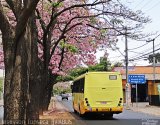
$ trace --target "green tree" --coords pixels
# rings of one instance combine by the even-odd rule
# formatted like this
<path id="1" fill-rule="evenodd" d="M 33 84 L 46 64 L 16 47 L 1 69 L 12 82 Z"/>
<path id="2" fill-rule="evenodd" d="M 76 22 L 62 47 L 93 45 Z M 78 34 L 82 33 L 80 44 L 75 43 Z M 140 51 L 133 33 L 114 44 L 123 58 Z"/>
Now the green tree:
<path id="1" fill-rule="evenodd" d="M 113 67 L 119 67 L 124 66 L 123 63 L 119 62 L 117 62 L 113 64 Z"/>
<path id="2" fill-rule="evenodd" d="M 79 67 L 77 68 L 76 68 L 70 71 L 69 74 L 71 76 L 74 78 L 79 76 L 87 72 L 88 72 L 88 68 L 83 67 Z"/>
<path id="3" fill-rule="evenodd" d="M 74 77 L 70 75 L 65 75 L 67 76 L 59 76 L 56 78 L 56 82 L 61 82 L 70 81 L 74 79 Z"/>
<path id="4" fill-rule="evenodd" d="M 91 71 L 110 71 L 111 69 L 111 65 L 110 61 L 107 60 L 107 57 L 101 57 L 100 60 L 101 61 L 97 64 L 93 66 L 89 66 L 88 70 Z"/>
<path id="5" fill-rule="evenodd" d="M 160 63 L 160 53 L 156 53 L 155 56 L 155 63 Z M 149 62 L 149 63 L 153 63 L 153 54 L 152 54 L 151 55 L 150 54 L 148 58 Z"/>
<path id="6" fill-rule="evenodd" d="M 75 80 L 73 79 L 89 71 L 111 71 L 112 67 L 111 69 L 111 65 L 110 61 L 107 60 L 107 57 L 102 57 L 101 56 L 100 61 L 99 63 L 94 65 L 88 66 L 88 68 L 83 67 L 79 67 L 71 70 L 68 74 L 67 76 L 58 76 L 56 80 L 57 82 L 64 81 L 62 82 L 67 81 Z"/>

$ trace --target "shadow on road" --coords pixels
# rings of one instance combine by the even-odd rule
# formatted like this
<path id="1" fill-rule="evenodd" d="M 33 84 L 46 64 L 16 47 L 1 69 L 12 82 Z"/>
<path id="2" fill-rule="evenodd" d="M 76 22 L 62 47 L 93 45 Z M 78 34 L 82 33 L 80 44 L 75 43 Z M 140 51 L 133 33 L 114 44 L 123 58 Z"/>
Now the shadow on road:
<path id="1" fill-rule="evenodd" d="M 91 114 L 89 113 L 82 117 L 84 120 L 118 120 L 113 117 L 109 117 L 103 114 Z"/>
<path id="2" fill-rule="evenodd" d="M 75 119 L 75 123 L 77 123 L 74 125 L 149 125 L 153 124 L 155 125 L 159 125 L 159 121 L 148 121 L 148 118 L 147 120 L 145 119 L 120 119 L 114 118 L 114 115 L 113 118 L 109 118 L 106 116 L 99 114 L 86 114 L 85 116 L 81 117 L 80 117 L 78 113 L 70 112 L 71 114 Z"/>
<path id="3" fill-rule="evenodd" d="M 113 117 L 109 117 L 103 114 L 89 113 L 85 114 L 84 116 L 80 116 L 78 113 L 70 112 L 74 118 L 80 120 L 78 119 L 85 120 L 119 120 Z"/>

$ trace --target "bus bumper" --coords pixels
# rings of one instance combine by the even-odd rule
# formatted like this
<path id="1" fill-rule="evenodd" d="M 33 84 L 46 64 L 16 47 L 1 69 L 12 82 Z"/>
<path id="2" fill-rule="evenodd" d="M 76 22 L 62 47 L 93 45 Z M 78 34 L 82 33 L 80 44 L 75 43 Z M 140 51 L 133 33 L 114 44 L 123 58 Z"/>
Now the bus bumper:
<path id="1" fill-rule="evenodd" d="M 91 108 L 92 107 L 86 107 L 85 110 L 85 112 L 102 112 L 106 113 L 104 112 L 108 113 L 112 113 L 117 114 L 122 112 L 123 111 L 123 107 L 113 107 L 109 108 L 105 107 L 107 108 L 103 107 L 97 107 L 99 108 L 95 107 Z"/>

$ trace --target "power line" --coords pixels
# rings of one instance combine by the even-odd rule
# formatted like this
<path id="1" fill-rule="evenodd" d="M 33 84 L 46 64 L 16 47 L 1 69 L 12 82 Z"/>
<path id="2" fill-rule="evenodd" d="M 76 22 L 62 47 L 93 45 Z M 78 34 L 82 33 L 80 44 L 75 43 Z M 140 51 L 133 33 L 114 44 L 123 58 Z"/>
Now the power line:
<path id="1" fill-rule="evenodd" d="M 160 34 L 158 35 L 157 35 L 154 39 L 158 38 L 160 35 Z"/>
<path id="2" fill-rule="evenodd" d="M 118 49 L 120 48 L 117 48 L 118 52 L 124 57 L 123 53 Z"/>
<path id="3" fill-rule="evenodd" d="M 149 53 L 144 54 L 138 57 L 132 58 L 128 60 L 136 60 L 144 57 L 147 56 L 153 52 L 149 52 Z M 154 51 L 155 52 L 157 51 L 160 50 L 160 48 L 159 48 Z"/>
<path id="4" fill-rule="evenodd" d="M 145 0 L 141 0 L 135 7 L 135 9 L 140 6 L 138 5 L 142 5 L 140 4 Z"/>
<path id="5" fill-rule="evenodd" d="M 129 50 L 128 51 L 133 53 L 144 54 L 141 52 L 137 52 Z"/>
<path id="6" fill-rule="evenodd" d="M 119 49 L 116 45 L 112 44 L 112 45 L 116 47 L 115 48 L 124 58 L 124 55 Z"/>
<path id="7" fill-rule="evenodd" d="M 153 49 L 152 48 L 148 48 L 149 49 L 143 50 L 142 52 L 136 52 L 139 53 L 139 54 L 136 55 L 131 57 L 131 58 L 136 58 L 138 56 L 138 58 L 140 53 L 142 53 L 142 54 Z M 156 45 L 156 47 L 159 47 L 160 43 Z M 133 52 L 133 51 L 131 51 L 129 50 L 130 52 Z M 134 52 L 136 53 L 135 51 Z"/>
<path id="8" fill-rule="evenodd" d="M 153 5 L 155 6 L 153 6 L 149 9 L 145 12 L 147 12 L 151 10 L 156 7 L 156 6 L 160 4 L 160 1 L 159 1 L 155 4 Z"/>
<path id="9" fill-rule="evenodd" d="M 129 49 L 127 50 L 132 50 L 140 48 L 148 44 L 149 43 L 146 43 L 142 45 L 141 46 Z"/>
<path id="10" fill-rule="evenodd" d="M 136 48 L 130 49 L 128 50 L 132 50 L 140 48 L 148 44 L 150 42 L 147 42 L 147 43 L 143 45 Z M 154 38 L 150 40 L 147 41 L 149 41 L 153 40 L 154 39 L 154 40 L 157 39 L 160 35 L 159 33 L 155 38 Z M 142 52 L 139 53 L 142 53 L 143 53 L 147 51 L 149 51 L 153 48 L 149 48 L 147 49 Z M 140 55 L 139 54 L 137 55 L 131 57 L 133 58 L 137 58 L 135 57 Z M 160 43 L 155 46 L 158 47 L 159 47 Z M 135 53 L 136 53 L 136 52 L 135 51 Z"/>
<path id="11" fill-rule="evenodd" d="M 152 54 L 152 52 L 148 52 L 150 53 L 143 54 L 139 56 L 134 58 L 130 58 L 129 60 L 134 60 L 145 57 L 151 54 Z"/>
<path id="12" fill-rule="evenodd" d="M 151 0 L 150 1 L 143 5 L 140 9 L 141 11 L 142 9 L 143 8 L 149 4 L 151 2 L 153 2 Z"/>
<path id="13" fill-rule="evenodd" d="M 109 57 L 110 59 L 113 58 L 117 58 L 122 56 L 120 54 L 120 56 Z"/>

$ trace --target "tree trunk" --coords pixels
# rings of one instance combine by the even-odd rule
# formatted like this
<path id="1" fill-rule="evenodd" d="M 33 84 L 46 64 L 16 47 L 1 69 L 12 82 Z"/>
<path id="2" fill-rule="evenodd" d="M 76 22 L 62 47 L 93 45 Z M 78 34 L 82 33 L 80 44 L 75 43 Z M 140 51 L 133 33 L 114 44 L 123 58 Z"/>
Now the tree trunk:
<path id="1" fill-rule="evenodd" d="M 38 120 L 39 118 L 39 95 L 40 91 L 39 87 L 40 82 L 38 80 L 39 77 L 38 74 L 39 69 L 38 64 L 38 58 L 37 37 L 37 33 L 34 20 L 33 17 L 30 22 L 27 26 L 25 34 L 21 36 L 20 40 L 18 43 L 16 54 L 12 44 L 10 44 L 4 45 L 9 41 L 13 41 L 12 33 L 8 34 L 8 38 L 6 35 L 3 35 L 4 50 L 5 64 L 5 83 L 4 88 L 5 86 L 4 99 L 4 119 L 6 122 L 7 125 L 7 120 L 13 120 L 13 124 L 20 124 L 15 122 L 18 120 L 22 120 L 23 124 L 27 124 L 28 119 L 29 120 L 34 119 Z M 12 43 L 14 42 L 9 42 Z"/>
<path id="2" fill-rule="evenodd" d="M 29 99 L 27 107 L 27 120 L 31 120 L 35 119 L 38 120 L 39 118 L 39 104 L 40 88 L 40 80 L 39 71 L 40 71 L 38 63 L 38 47 L 37 42 L 38 37 L 37 28 L 35 24 L 36 24 L 36 18 L 34 14 L 33 14 L 31 18 L 29 19 L 28 30 L 28 38 L 30 38 L 30 41 L 28 45 L 28 54 L 30 55 L 28 63 L 28 66 L 30 70 L 29 75 L 29 90 L 28 99 Z"/>
<path id="3" fill-rule="evenodd" d="M 40 100 L 41 100 L 40 107 L 40 114 L 44 113 L 42 112 L 48 110 L 48 105 L 47 107 L 48 99 L 48 94 L 45 94 L 49 91 L 48 86 L 48 84 L 51 84 L 49 80 L 50 75 L 48 67 L 49 65 L 50 59 L 49 61 L 50 55 L 51 39 L 50 41 L 51 37 L 50 37 L 45 33 L 44 32 L 43 41 L 43 53 L 44 51 L 43 58 L 44 60 L 42 64 L 43 72 L 40 73 L 42 73 L 41 77 L 42 75 L 42 83 L 41 87 Z"/>
<path id="4" fill-rule="evenodd" d="M 26 39 L 22 36 L 19 40 L 19 46 L 18 44 L 16 53 L 13 52 L 15 52 L 12 47 L 13 46 L 9 47 L 6 51 L 5 49 L 6 45 L 4 48 L 5 62 L 5 83 L 4 88 L 5 86 L 4 99 L 4 121 L 12 119 L 18 120 L 24 120 L 26 117 L 26 110 L 27 98 L 26 91 L 28 87 L 28 74 L 27 63 L 26 61 L 28 58 L 26 51 L 27 50 L 26 45 Z M 12 37 L 11 40 L 4 37 L 2 38 L 4 42 L 8 42 L 8 39 L 13 41 Z M 12 123 L 15 124 L 17 123 Z"/>
<path id="5" fill-rule="evenodd" d="M 39 82 L 40 84 L 40 89 L 39 102 L 39 114 L 42 115 L 43 113 L 43 106 L 42 99 L 43 101 L 42 97 L 43 99 L 44 86 L 45 82 L 44 81 L 45 77 L 43 75 L 43 68 L 44 70 L 43 66 L 44 66 L 42 61 L 41 61 L 39 58 L 38 63 L 40 69 L 39 74 L 40 78 L 39 76 L 40 80 Z"/>
<path id="6" fill-rule="evenodd" d="M 48 82 L 48 72 L 43 70 L 42 74 L 44 74 L 40 76 L 42 76 L 42 82 L 40 94 L 40 99 L 39 97 L 40 101 L 40 114 L 43 114 L 43 111 L 47 111 L 48 109 L 47 105 L 46 107 L 47 99 L 48 99 L 46 95 L 46 93 L 48 90 L 47 84 Z"/>
<path id="7" fill-rule="evenodd" d="M 40 103 L 42 109 L 40 110 L 42 111 L 44 111 L 48 110 L 49 105 L 51 98 L 52 94 L 53 86 L 55 83 L 55 81 L 57 77 L 57 75 L 54 75 L 54 77 L 51 73 L 50 71 L 49 80 L 48 82 L 43 89 L 42 93 L 43 91 L 43 94 L 41 98 L 43 98 L 43 101 L 41 101 L 41 105 Z"/>
<path id="8" fill-rule="evenodd" d="M 4 124 L 14 124 L 12 125 L 21 124 L 27 124 L 27 118 L 30 119 L 35 119 L 39 118 L 38 111 L 38 106 L 35 104 L 39 104 L 39 97 L 38 100 L 37 97 L 38 90 L 37 73 L 33 70 L 37 69 L 36 62 L 37 58 L 35 58 L 37 53 L 35 53 L 37 49 L 37 46 L 33 45 L 34 43 L 32 42 L 36 42 L 38 41 L 33 41 L 35 37 L 35 36 L 31 37 L 31 36 L 34 31 L 35 30 L 31 30 L 32 26 L 29 26 L 28 21 L 29 18 L 32 13 L 35 9 L 39 0 L 29 0 L 25 1 L 13 1 L 15 2 L 7 1 L 9 7 L 7 8 L 11 9 L 14 13 L 17 22 L 15 27 L 12 27 L 9 23 L 6 14 L 2 5 L 0 1 L 0 29 L 2 32 L 2 38 L 4 54 L 5 72 L 5 79 L 4 88 L 5 86 L 4 95 Z M 33 57 L 31 54 L 34 53 Z M 34 100 L 37 99 L 38 101 Z M 31 64 L 34 63 L 33 65 Z"/>

